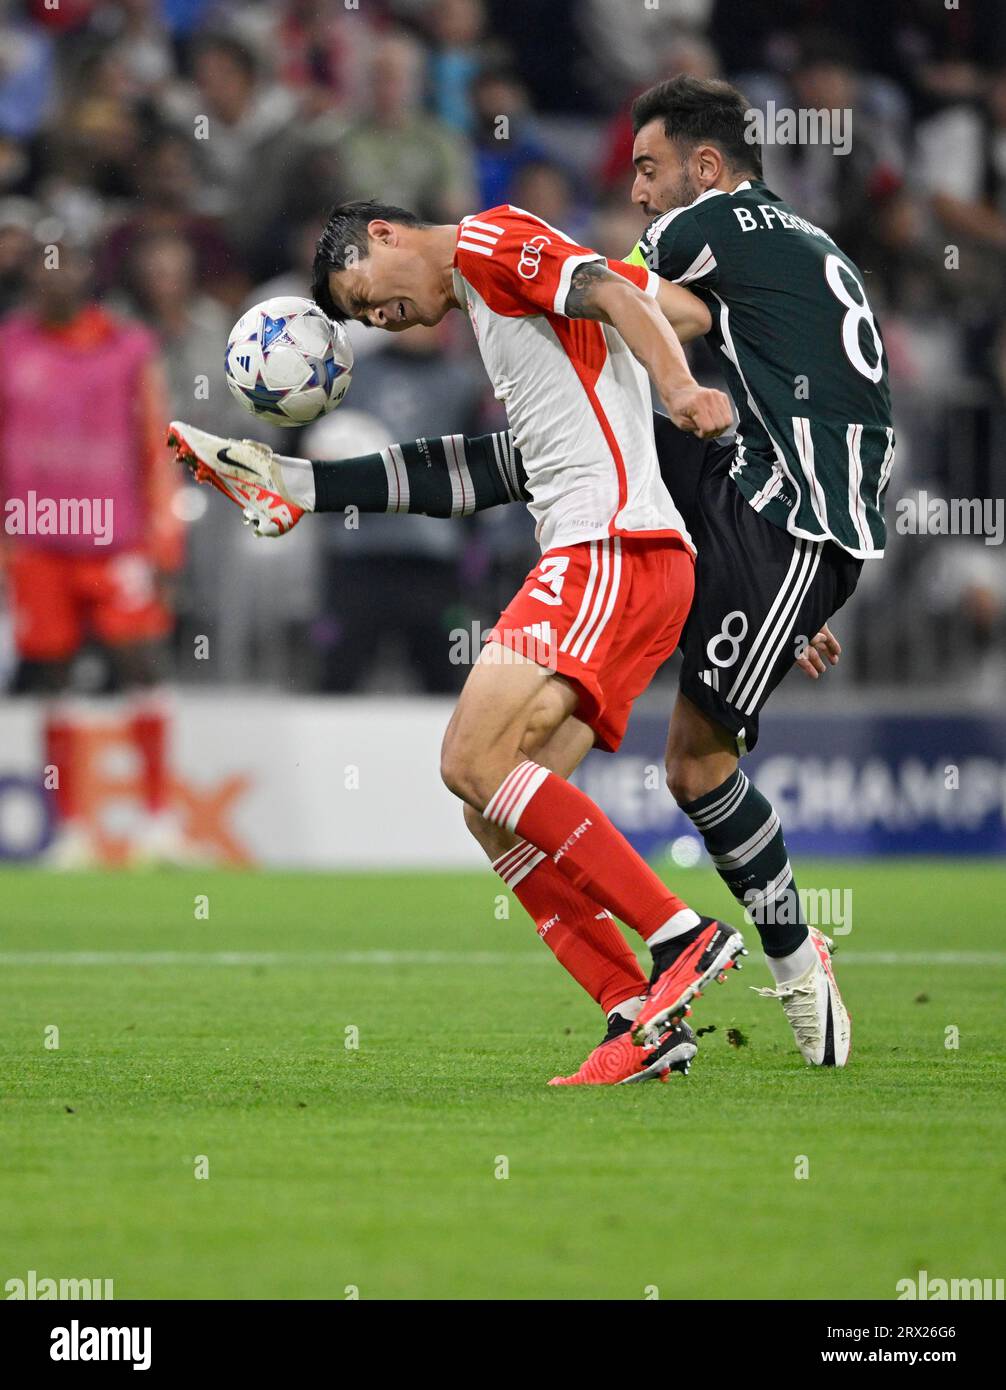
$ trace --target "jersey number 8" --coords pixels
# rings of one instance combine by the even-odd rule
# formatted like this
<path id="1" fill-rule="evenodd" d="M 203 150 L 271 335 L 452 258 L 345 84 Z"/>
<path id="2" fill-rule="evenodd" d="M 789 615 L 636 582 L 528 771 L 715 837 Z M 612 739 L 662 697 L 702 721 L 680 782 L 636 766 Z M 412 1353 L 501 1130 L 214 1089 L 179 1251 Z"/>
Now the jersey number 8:
<path id="1" fill-rule="evenodd" d="M 840 257 L 832 253 L 827 256 L 824 265 L 826 281 L 833 294 L 848 309 L 842 320 L 842 341 L 845 354 L 855 370 L 874 384 L 880 381 L 883 371 L 883 345 L 862 284 Z M 861 323 L 866 323 L 872 335 L 877 359 L 872 367 L 863 354 L 859 336 Z M 861 301 L 852 297 L 848 282 L 854 283 L 862 297 Z"/>

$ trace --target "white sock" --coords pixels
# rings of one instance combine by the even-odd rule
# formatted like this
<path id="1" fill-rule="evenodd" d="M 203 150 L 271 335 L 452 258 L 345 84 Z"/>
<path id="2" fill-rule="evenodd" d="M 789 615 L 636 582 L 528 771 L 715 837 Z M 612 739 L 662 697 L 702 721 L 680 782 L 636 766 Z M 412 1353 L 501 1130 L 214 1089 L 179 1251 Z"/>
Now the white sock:
<path id="1" fill-rule="evenodd" d="M 275 461 L 278 464 L 284 491 L 288 499 L 306 511 L 314 511 L 316 498 L 313 468 L 311 460 L 295 457 L 276 455 Z"/>
<path id="2" fill-rule="evenodd" d="M 616 1014 L 629 1021 L 635 1020 L 645 1001 L 645 995 L 631 997 L 623 1001 L 610 1010 L 607 1016 L 610 1021 Z"/>
<path id="3" fill-rule="evenodd" d="M 769 968 L 777 984 L 787 983 L 805 973 L 809 967 L 818 960 L 818 954 L 810 934 L 794 952 L 782 957 L 766 957 Z"/>
<path id="4" fill-rule="evenodd" d="M 700 916 L 693 909 L 683 908 L 664 924 L 652 935 L 648 938 L 646 944 L 651 950 L 654 946 L 675 938 L 684 934 L 700 925 Z"/>

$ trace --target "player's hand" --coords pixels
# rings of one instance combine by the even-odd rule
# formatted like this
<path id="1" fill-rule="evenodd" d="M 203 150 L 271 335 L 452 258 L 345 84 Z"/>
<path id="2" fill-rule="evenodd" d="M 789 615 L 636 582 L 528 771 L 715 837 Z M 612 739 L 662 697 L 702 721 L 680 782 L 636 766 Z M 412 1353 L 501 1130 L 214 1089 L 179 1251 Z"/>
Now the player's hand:
<path id="1" fill-rule="evenodd" d="M 694 384 L 669 392 L 663 397 L 664 403 L 673 422 L 682 431 L 695 434 L 701 438 L 715 438 L 729 428 L 733 420 L 733 409 L 729 398 L 720 390 L 706 388 Z"/>
<path id="2" fill-rule="evenodd" d="M 816 680 L 827 670 L 826 662 L 832 666 L 838 665 L 841 653 L 841 645 L 825 623 L 801 654 L 796 660 L 796 665 L 810 678 Z"/>

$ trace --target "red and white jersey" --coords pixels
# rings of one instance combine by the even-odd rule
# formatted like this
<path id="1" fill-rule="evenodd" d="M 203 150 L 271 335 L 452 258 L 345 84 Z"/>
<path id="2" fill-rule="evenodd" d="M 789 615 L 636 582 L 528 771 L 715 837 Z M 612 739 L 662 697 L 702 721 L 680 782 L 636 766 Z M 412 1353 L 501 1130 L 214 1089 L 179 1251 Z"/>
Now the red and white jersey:
<path id="1" fill-rule="evenodd" d="M 688 536 L 685 525 L 661 480 L 655 447 L 648 376 L 615 330 L 596 321 L 564 318 L 566 299 L 575 267 L 602 258 L 534 215 L 508 204 L 462 219 L 453 262 L 456 297 L 467 308 L 496 397 L 503 402 L 526 470 L 537 539 L 543 551 L 613 535 Z M 652 295 L 656 293 L 657 276 L 644 267 L 609 261 L 609 267 Z"/>

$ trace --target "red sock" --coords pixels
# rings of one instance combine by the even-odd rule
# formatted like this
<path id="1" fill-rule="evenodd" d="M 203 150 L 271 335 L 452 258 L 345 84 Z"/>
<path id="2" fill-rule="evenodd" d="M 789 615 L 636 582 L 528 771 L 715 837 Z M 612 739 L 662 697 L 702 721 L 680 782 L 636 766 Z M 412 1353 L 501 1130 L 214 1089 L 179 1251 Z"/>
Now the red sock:
<path id="1" fill-rule="evenodd" d="M 46 719 L 44 728 L 45 764 L 56 769 L 58 784 L 53 790 L 57 821 L 64 823 L 74 818 L 79 812 L 75 794 L 73 761 L 76 743 L 76 726 L 65 716 L 51 713 Z"/>
<path id="2" fill-rule="evenodd" d="M 538 926 L 538 934 L 563 966 L 607 1014 L 623 1001 L 646 993 L 648 983 L 635 956 L 610 914 L 563 877 L 547 855 L 524 840 L 492 863 L 494 868 Z"/>
<path id="3" fill-rule="evenodd" d="M 617 916 L 634 928 L 645 940 L 687 905 L 670 891 L 588 796 L 570 783 L 530 760 L 522 762 L 506 777 L 483 811 L 484 818 L 517 834 L 548 853 L 563 876 L 594 899 L 609 906 Z"/>
<path id="4" fill-rule="evenodd" d="M 131 737 L 141 760 L 141 771 L 144 800 L 148 811 L 155 814 L 165 808 L 168 798 L 167 735 L 167 717 L 161 708 L 146 707 L 134 715 L 130 721 Z"/>

